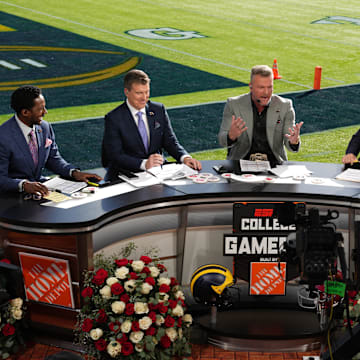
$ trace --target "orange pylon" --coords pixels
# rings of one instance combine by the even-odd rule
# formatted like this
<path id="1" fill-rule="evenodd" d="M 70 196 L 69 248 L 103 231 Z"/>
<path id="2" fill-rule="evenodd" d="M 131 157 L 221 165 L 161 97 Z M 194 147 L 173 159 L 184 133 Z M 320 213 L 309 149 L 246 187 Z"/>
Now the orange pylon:
<path id="1" fill-rule="evenodd" d="M 280 79 L 283 77 L 279 75 L 279 73 L 277 63 L 277 59 L 274 59 L 272 70 L 273 72 L 273 76 L 276 81 L 276 79 Z"/>

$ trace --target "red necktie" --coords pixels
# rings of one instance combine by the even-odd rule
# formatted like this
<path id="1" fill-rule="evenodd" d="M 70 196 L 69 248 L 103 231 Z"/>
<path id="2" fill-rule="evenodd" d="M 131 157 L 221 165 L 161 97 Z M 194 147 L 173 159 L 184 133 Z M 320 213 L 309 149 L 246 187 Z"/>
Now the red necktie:
<path id="1" fill-rule="evenodd" d="M 35 134 L 33 130 L 31 130 L 31 131 L 29 134 L 29 147 L 34 163 L 35 167 L 37 166 L 38 162 L 38 150 L 36 138 Z"/>

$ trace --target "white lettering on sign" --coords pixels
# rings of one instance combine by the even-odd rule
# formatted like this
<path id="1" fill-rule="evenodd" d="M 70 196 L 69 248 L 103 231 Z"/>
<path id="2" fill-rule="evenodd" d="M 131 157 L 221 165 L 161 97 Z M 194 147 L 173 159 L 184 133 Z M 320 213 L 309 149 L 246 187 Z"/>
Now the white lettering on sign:
<path id="1" fill-rule="evenodd" d="M 206 36 L 201 35 L 194 31 L 184 31 L 173 28 L 167 27 L 161 27 L 163 28 L 140 29 L 136 29 L 127 31 L 127 33 L 134 36 L 148 39 L 159 40 L 185 40 L 195 38 L 203 38 Z"/>
<path id="2" fill-rule="evenodd" d="M 241 220 L 241 224 L 240 231 L 270 231 L 268 230 L 277 231 L 296 231 L 296 225 L 294 224 L 287 226 L 279 224 L 278 219 L 274 218 L 242 218 Z"/>

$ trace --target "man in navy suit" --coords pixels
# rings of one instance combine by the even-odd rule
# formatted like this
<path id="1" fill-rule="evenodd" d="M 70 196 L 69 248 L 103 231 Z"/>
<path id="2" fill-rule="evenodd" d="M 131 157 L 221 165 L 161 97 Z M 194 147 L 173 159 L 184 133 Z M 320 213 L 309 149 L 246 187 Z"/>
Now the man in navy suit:
<path id="1" fill-rule="evenodd" d="M 55 173 L 67 178 L 71 178 L 77 181 L 87 181 L 90 177 L 101 181 L 101 177 L 94 174 L 86 173 L 80 171 L 74 166 L 64 160 L 61 156 L 56 145 L 54 132 L 50 124 L 43 120 L 43 116 L 47 113 L 45 101 L 40 89 L 29 85 L 23 86 L 14 91 L 11 97 L 11 106 L 15 111 L 15 115 L 10 119 L 0 126 L 0 192 L 22 192 L 44 196 L 48 194 L 48 190 L 46 186 L 41 183 L 46 179 L 42 176 L 42 170 L 46 168 Z"/>
<path id="2" fill-rule="evenodd" d="M 342 162 L 346 164 L 350 164 L 352 165 L 353 163 L 358 161 L 357 158 L 358 153 L 359 155 L 360 149 L 360 130 L 358 130 L 352 137 L 352 138 L 348 146 L 346 151 L 346 155 L 342 158 Z"/>
<path id="3" fill-rule="evenodd" d="M 162 165 L 164 161 L 162 153 L 163 149 L 178 161 L 183 163 L 194 169 L 200 170 L 201 166 L 200 162 L 192 158 L 179 143 L 173 130 L 167 113 L 163 104 L 153 102 L 149 101 L 150 89 L 150 79 L 146 73 L 140 70 L 134 69 L 127 73 L 124 79 L 124 92 L 127 98 L 125 102 L 110 112 L 105 117 L 105 127 L 102 148 L 102 158 L 103 166 L 107 169 L 106 180 L 115 180 L 120 170 L 123 169 L 133 171 L 144 171 L 152 167 Z"/>

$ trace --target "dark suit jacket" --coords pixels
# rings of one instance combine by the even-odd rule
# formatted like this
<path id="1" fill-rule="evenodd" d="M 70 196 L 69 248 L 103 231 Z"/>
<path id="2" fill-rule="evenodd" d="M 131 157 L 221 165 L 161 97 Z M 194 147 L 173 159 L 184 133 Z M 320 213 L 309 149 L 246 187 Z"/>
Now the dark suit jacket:
<path id="1" fill-rule="evenodd" d="M 42 170 L 46 168 L 55 173 L 68 178 L 70 170 L 76 167 L 66 162 L 61 156 L 56 145 L 54 133 L 50 124 L 43 120 L 40 125 L 36 125 L 35 130 L 38 146 L 38 165 L 35 167 L 28 145 L 22 132 L 16 121 L 15 117 L 13 117 L 0 126 L 0 192 L 13 191 L 18 191 L 19 182 L 24 179 L 31 181 L 43 181 Z"/>
<path id="2" fill-rule="evenodd" d="M 167 113 L 163 104 L 152 102 L 150 100 L 146 106 L 146 114 L 148 122 L 150 135 L 149 150 L 145 150 L 141 137 L 135 122 L 129 109 L 125 102 L 105 116 L 105 127 L 102 145 L 102 162 L 104 167 L 108 169 L 105 179 L 115 180 L 120 169 L 124 169 L 132 171 L 139 171 L 143 160 L 148 158 L 150 154 L 161 153 L 163 149 L 178 161 L 181 157 L 187 153 L 179 143 L 173 130 Z"/>
<path id="3" fill-rule="evenodd" d="M 347 148 L 346 153 L 347 154 L 351 153 L 357 156 L 360 151 L 360 130 L 358 130 L 352 137 L 352 138 Z"/>

